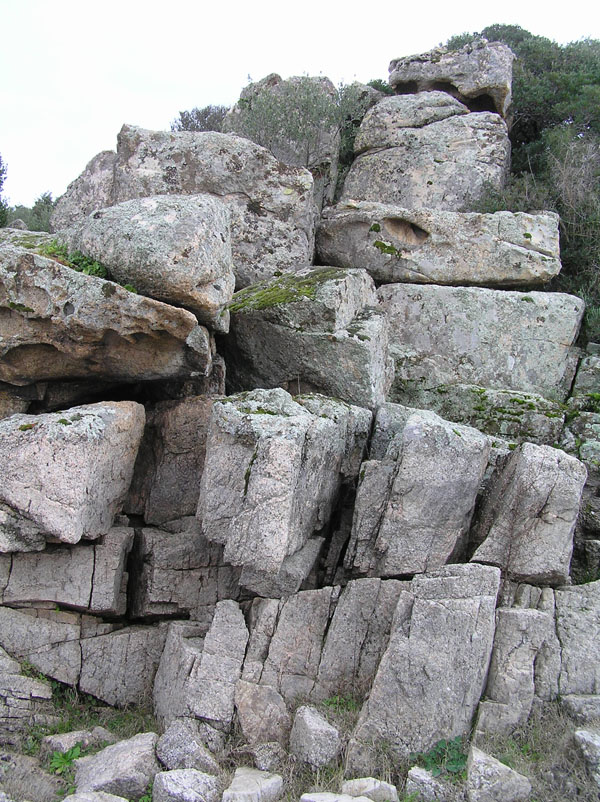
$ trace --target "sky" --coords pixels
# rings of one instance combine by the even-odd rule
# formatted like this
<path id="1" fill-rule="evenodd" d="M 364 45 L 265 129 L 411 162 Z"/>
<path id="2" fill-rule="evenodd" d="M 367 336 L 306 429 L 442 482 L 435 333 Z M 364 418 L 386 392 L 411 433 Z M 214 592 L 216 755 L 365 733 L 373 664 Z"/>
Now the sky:
<path id="1" fill-rule="evenodd" d="M 491 23 L 516 24 L 535 34 L 564 43 L 586 37 L 600 38 L 600 4 L 591 0 L 554 4 L 544 0 L 504 0 L 500 3 L 447 1 L 411 2 L 381 0 L 373 6 L 337 0 L 304 0 L 294 3 L 270 0 L 213 0 L 101 0 L 0 0 L 0 155 L 8 170 L 2 196 L 12 205 L 30 205 L 46 190 L 58 198 L 97 152 L 116 148 L 116 135 L 124 123 L 167 131 L 179 111 L 212 104 L 233 105 L 249 78 L 255 81 L 274 71 L 282 75 L 325 75 L 337 84 L 388 78 L 388 64 L 393 58 L 423 52 L 460 33 L 478 31 Z"/>

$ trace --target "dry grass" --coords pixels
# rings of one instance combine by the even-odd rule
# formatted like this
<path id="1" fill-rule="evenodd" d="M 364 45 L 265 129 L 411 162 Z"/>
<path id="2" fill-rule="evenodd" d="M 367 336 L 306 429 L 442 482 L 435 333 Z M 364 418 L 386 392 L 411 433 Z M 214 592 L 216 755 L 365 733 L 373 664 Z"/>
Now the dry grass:
<path id="1" fill-rule="evenodd" d="M 564 802 L 571 799 L 580 802 L 599 802 L 600 791 L 592 779 L 581 756 L 574 745 L 573 734 L 577 726 L 559 707 L 558 703 L 548 703 L 542 711 L 531 715 L 527 723 L 507 737 L 489 737 L 478 742 L 478 746 L 518 772 L 528 777 L 532 784 L 531 802 Z"/>

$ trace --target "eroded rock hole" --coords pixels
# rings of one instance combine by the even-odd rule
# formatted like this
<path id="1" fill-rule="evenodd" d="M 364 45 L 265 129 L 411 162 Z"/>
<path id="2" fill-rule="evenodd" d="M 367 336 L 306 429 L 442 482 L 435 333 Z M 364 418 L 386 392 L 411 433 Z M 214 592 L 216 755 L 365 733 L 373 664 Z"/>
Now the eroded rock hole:
<path id="1" fill-rule="evenodd" d="M 402 218 L 390 218 L 383 219 L 383 225 L 384 229 L 390 236 L 408 246 L 419 246 L 429 237 L 429 233 L 415 224 Z"/>

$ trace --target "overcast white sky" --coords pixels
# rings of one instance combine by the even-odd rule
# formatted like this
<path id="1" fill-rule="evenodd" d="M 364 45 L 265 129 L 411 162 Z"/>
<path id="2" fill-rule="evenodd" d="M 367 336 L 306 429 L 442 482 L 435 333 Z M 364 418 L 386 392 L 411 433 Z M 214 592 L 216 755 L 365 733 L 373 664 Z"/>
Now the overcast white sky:
<path id="1" fill-rule="evenodd" d="M 564 43 L 584 37 L 600 38 L 600 4 L 595 0 L 574 0 L 556 5 L 550 0 L 503 0 L 499 3 L 384 0 L 373 4 L 333 0 L 298 0 L 294 3 L 271 0 L 205 2 L 197 0 L 0 0 L 0 153 L 8 171 L 3 194 L 10 203 L 30 205 L 45 190 L 58 197 L 97 152 L 116 147 L 116 135 L 124 122 L 154 129 L 167 129 L 179 111 L 209 104 L 232 105 L 249 76 L 256 81 L 268 73 L 326 75 L 335 83 L 386 77 L 391 58 L 425 51 L 457 33 L 479 30 L 492 23 L 517 24 L 531 32 Z"/>

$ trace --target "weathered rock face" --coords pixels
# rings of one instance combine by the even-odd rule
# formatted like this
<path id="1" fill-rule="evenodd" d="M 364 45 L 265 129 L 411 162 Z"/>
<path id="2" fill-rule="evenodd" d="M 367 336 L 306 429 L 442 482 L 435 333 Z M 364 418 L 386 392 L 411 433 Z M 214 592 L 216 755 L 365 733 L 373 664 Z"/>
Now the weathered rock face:
<path id="1" fill-rule="evenodd" d="M 359 772 L 372 765 L 374 742 L 384 739 L 392 753 L 406 758 L 411 752 L 427 750 L 440 739 L 461 735 L 469 731 L 472 717 L 484 687 L 493 643 L 495 605 L 500 581 L 500 570 L 485 566 L 452 565 L 412 580 L 410 591 L 401 593 L 387 650 L 381 660 L 369 697 L 364 705 L 348 748 L 347 760 L 350 771 Z"/>
<path id="2" fill-rule="evenodd" d="M 112 189 L 103 198 L 86 196 L 86 187 L 93 177 L 97 165 L 91 163 L 86 170 L 89 175 L 79 184 L 71 185 L 53 218 L 54 230 L 69 225 L 97 208 L 109 206 L 123 201 L 155 195 L 192 195 L 207 193 L 222 197 L 230 207 L 234 263 L 238 287 L 272 275 L 274 271 L 310 263 L 313 251 L 316 210 L 313 198 L 313 181 L 307 169 L 283 165 L 265 149 L 241 137 L 213 132 L 173 132 L 151 131 L 125 125 L 118 136 L 117 154 L 112 171 Z"/>
<path id="3" fill-rule="evenodd" d="M 527 802 L 531 792 L 531 784 L 528 778 L 518 773 L 508 766 L 472 745 L 469 755 L 467 770 L 467 797 L 470 802 Z"/>
<path id="4" fill-rule="evenodd" d="M 279 108 L 291 105 L 299 115 L 306 118 L 305 123 L 306 141 L 295 143 L 282 136 L 271 136 L 268 146 L 272 154 L 284 164 L 309 168 L 315 182 L 315 199 L 319 210 L 325 202 L 332 202 L 336 184 L 340 135 L 333 116 L 337 95 L 336 89 L 330 80 L 322 76 L 311 77 L 297 76 L 284 80 L 278 75 L 273 73 L 259 81 L 248 85 L 241 92 L 240 99 L 227 114 L 223 122 L 223 130 L 253 139 L 258 134 L 256 122 L 247 118 L 254 104 L 258 104 L 266 115 L 270 113 L 276 117 Z M 314 119 L 320 114 L 320 120 Z"/>
<path id="5" fill-rule="evenodd" d="M 198 624 L 175 623 L 170 625 L 154 688 L 154 701 L 156 716 L 167 725 L 176 718 L 196 718 L 205 726 L 203 733 L 210 747 L 212 739 L 224 738 L 233 720 L 235 687 L 240 675 L 248 637 L 248 632 L 239 606 L 230 599 L 217 604 L 212 622 L 205 635 Z"/>
<path id="6" fill-rule="evenodd" d="M 145 420 L 143 407 L 135 402 L 109 402 L 76 407 L 63 412 L 35 416 L 15 415 L 0 422 L 0 459 L 4 466 L 0 500 L 21 518 L 34 523 L 45 535 L 67 543 L 76 543 L 82 538 L 94 538 L 107 533 L 129 486 Z"/>
<path id="7" fill-rule="evenodd" d="M 209 431 L 197 513 L 204 536 L 224 546 L 224 559 L 231 564 L 246 566 L 274 576 L 279 572 L 285 559 L 302 548 L 312 533 L 327 525 L 344 470 L 345 456 L 354 453 L 357 442 L 365 441 L 370 419 L 370 412 L 326 399 L 321 403 L 315 398 L 309 399 L 309 406 L 296 402 L 283 390 L 257 391 L 215 402 Z M 356 475 L 357 465 L 348 473 Z"/>
<path id="8" fill-rule="evenodd" d="M 410 584 L 392 580 L 372 579 L 352 580 L 340 594 L 338 588 L 327 587 L 316 590 L 302 591 L 282 601 L 271 599 L 255 599 L 249 613 L 250 636 L 242 677 L 245 682 L 272 688 L 289 703 L 298 698 L 322 700 L 340 693 L 362 698 L 370 687 L 381 657 L 386 648 L 395 608 L 402 588 Z"/>
<path id="9" fill-rule="evenodd" d="M 164 401 L 148 407 L 146 425 L 135 466 L 133 479 L 125 505 L 125 511 L 132 514 L 142 514 L 147 524 L 159 524 L 196 513 L 198 499 L 200 478 L 203 468 L 206 437 L 214 398 L 204 396 L 194 396 L 180 401 Z"/>
<path id="10" fill-rule="evenodd" d="M 364 271 L 321 267 L 307 269 L 294 274 L 288 274 L 241 291 L 235 295 L 230 307 L 232 317 L 230 333 L 221 346 L 228 365 L 228 382 L 232 391 L 279 386 L 294 392 L 318 392 L 372 409 L 382 402 L 392 380 L 392 368 L 387 352 L 387 327 L 382 313 L 376 309 L 377 298 L 372 280 Z"/>
<path id="11" fill-rule="evenodd" d="M 8 653 L 26 660 L 47 676 L 90 693 L 110 704 L 124 707 L 131 704 L 139 704 L 149 696 L 165 639 L 165 629 L 161 626 L 146 627 L 136 626 L 122 628 L 90 616 L 51 610 L 19 610 L 0 606 L 0 644 Z"/>
<path id="12" fill-rule="evenodd" d="M 384 285 L 378 292 L 390 325 L 390 350 L 396 365 L 395 383 L 390 394 L 390 400 L 400 400 L 404 386 L 435 386 L 445 384 L 471 384 L 498 389 L 515 389 L 562 401 L 569 390 L 576 366 L 576 355 L 573 344 L 578 333 L 584 305 L 578 297 L 557 293 L 522 293 L 476 288 L 456 288 L 432 286 Z"/>
<path id="13" fill-rule="evenodd" d="M 52 696 L 52 691 L 49 684 L 33 678 L 21 675 L 19 662 L 11 659 L 4 650 L 0 647 L 0 743 L 18 745 L 21 732 L 38 724 L 42 725 L 51 721 L 52 708 L 49 702 Z"/>
<path id="14" fill-rule="evenodd" d="M 98 377 L 126 381 L 145 380 L 210 373 L 212 345 L 208 332 L 191 313 L 133 293 L 109 281 L 79 273 L 53 260 L 16 247 L 4 246 L 0 251 L 0 327 L 4 335 L 0 350 L 0 381 L 21 385 L 43 380 Z"/>
<path id="15" fill-rule="evenodd" d="M 125 568 L 126 559 L 133 543 L 134 530 L 116 527 L 110 530 L 98 544 L 82 544 L 70 547 L 61 546 L 50 547 L 43 552 L 0 556 L 0 565 L 6 565 L 6 581 L 0 580 L 0 603 L 21 606 L 39 606 L 48 603 L 81 610 L 100 615 L 125 615 L 127 603 L 126 595 L 127 575 Z"/>
<path id="16" fill-rule="evenodd" d="M 390 576 L 422 572 L 438 568 L 446 563 L 467 536 L 480 484 L 487 466 L 490 449 L 488 438 L 477 430 L 444 421 L 433 413 L 400 408 L 407 418 L 403 430 L 393 438 L 383 459 L 364 462 L 361 471 L 361 482 L 358 489 L 351 538 L 345 560 L 346 567 L 370 576 Z"/>
<path id="17" fill-rule="evenodd" d="M 503 116 L 507 116 L 511 101 L 512 64 L 514 55 L 508 46 L 499 42 L 490 42 L 480 39 L 466 45 L 459 50 L 449 51 L 441 46 L 427 53 L 392 60 L 389 67 L 389 82 L 398 94 L 440 89 L 459 98 L 473 110 L 487 110 L 494 111 Z"/>
<path id="18" fill-rule="evenodd" d="M 410 210 L 389 205 L 362 202 L 355 204 L 349 203 L 325 210 L 317 234 L 317 247 L 321 263 L 346 267 L 363 267 L 379 282 L 392 283 L 401 282 L 515 287 L 520 285 L 531 286 L 547 282 L 560 271 L 558 217 L 552 213 L 538 214 L 499 212 L 492 214 L 465 213 L 422 209 Z"/>
<path id="19" fill-rule="evenodd" d="M 137 617 L 178 614 L 184 616 L 188 614 L 195 620 L 202 620 L 218 601 L 237 598 L 240 594 L 239 582 L 241 569 L 230 566 L 223 559 L 221 546 L 206 539 L 200 532 L 196 521 L 190 522 L 179 531 L 163 531 L 159 529 L 144 528 L 139 532 L 134 559 L 137 573 L 131 596 L 132 614 Z"/>
<path id="20" fill-rule="evenodd" d="M 102 151 L 89 162 L 80 176 L 68 185 L 67 192 L 57 200 L 51 219 L 53 231 L 69 227 L 75 224 L 94 210 L 112 205 L 114 190 L 114 170 L 118 155 L 113 151 Z"/>
<path id="21" fill-rule="evenodd" d="M 530 714 L 535 694 L 535 663 L 541 648 L 547 638 L 549 624 L 553 629 L 553 618 L 542 610 L 511 608 L 498 608 L 496 616 L 496 627 L 493 650 L 484 701 L 480 702 L 476 731 L 488 734 L 510 734 L 519 726 L 525 724 Z"/>
<path id="22" fill-rule="evenodd" d="M 530 442 L 542 444 L 554 444 L 560 441 L 565 417 L 565 407 L 560 403 L 550 401 L 538 395 L 510 390 L 495 390 L 490 388 L 464 384 L 434 384 L 425 386 L 425 382 L 412 384 L 408 382 L 402 387 L 396 387 L 398 401 L 410 407 L 431 410 L 446 420 L 466 424 L 490 435 L 505 439 L 511 443 Z"/>
<path id="23" fill-rule="evenodd" d="M 560 588 L 555 591 L 556 607 L 556 631 L 561 647 L 561 664 L 559 686 L 561 695 L 576 694 L 600 694 L 600 656 L 598 646 L 600 635 L 600 580 L 587 584 Z"/>
<path id="24" fill-rule="evenodd" d="M 467 107 L 441 93 L 434 92 L 386 98 L 367 112 L 360 128 L 355 145 L 357 156 L 346 178 L 341 202 L 366 201 L 396 205 L 405 208 L 428 208 L 456 211 L 473 205 L 489 185 L 500 189 L 504 184 L 509 167 L 510 147 L 506 125 L 498 115 L 487 112 L 469 113 Z"/>
<path id="25" fill-rule="evenodd" d="M 307 705 L 298 708 L 290 736 L 290 752 L 299 760 L 317 768 L 324 766 L 333 761 L 339 755 L 342 746 L 338 731 L 314 708 Z"/>
<path id="26" fill-rule="evenodd" d="M 211 195 L 170 196 L 163 195 L 122 202 L 111 207 L 96 210 L 64 235 L 72 251 L 79 251 L 105 265 L 118 283 L 134 285 L 139 293 L 170 304 L 187 308 L 204 324 L 219 331 L 227 331 L 228 315 L 222 313 L 224 304 L 230 300 L 235 284 L 231 252 L 230 215 L 228 205 Z"/>
<path id="27" fill-rule="evenodd" d="M 473 536 L 481 544 L 473 556 L 473 560 L 499 566 L 514 580 L 542 584 L 561 584 L 567 581 L 573 544 L 573 535 L 583 488 L 587 475 L 585 467 L 576 459 L 553 447 L 524 443 L 508 457 L 491 482 Z"/>
<path id="28" fill-rule="evenodd" d="M 127 799 L 139 799 L 145 792 L 148 785 L 160 769 L 154 753 L 158 736 L 154 733 L 149 732 L 141 734 L 107 747 L 96 754 L 80 758 L 75 761 L 75 784 L 78 792 L 93 791 L 103 791 L 111 794 L 122 795 Z"/>

